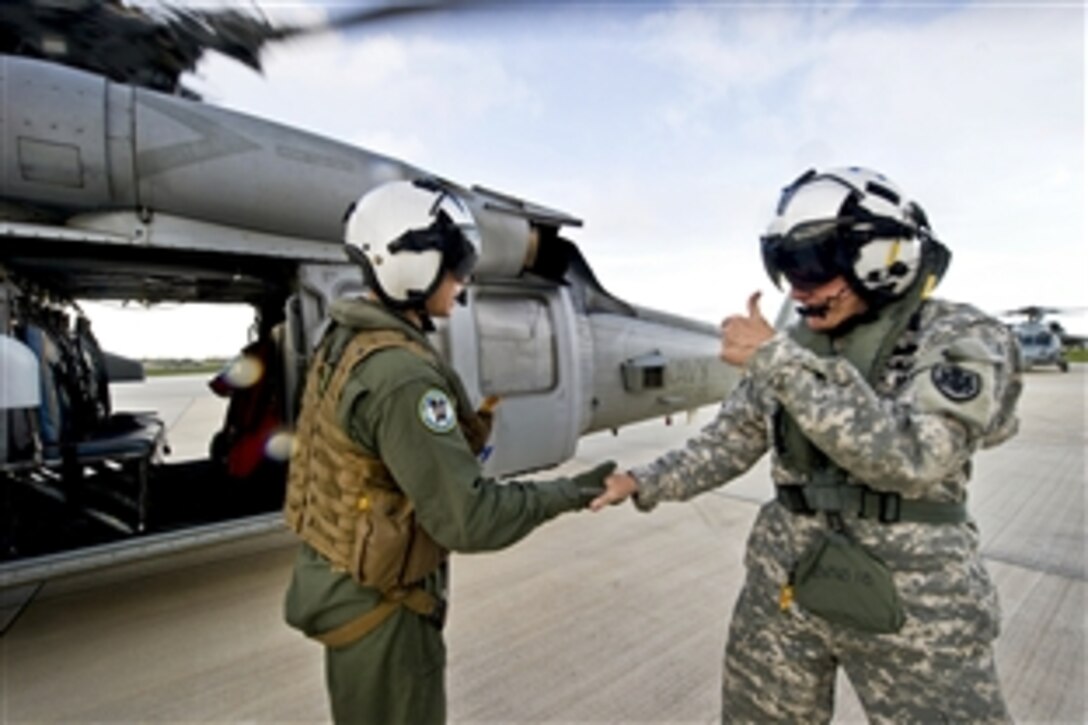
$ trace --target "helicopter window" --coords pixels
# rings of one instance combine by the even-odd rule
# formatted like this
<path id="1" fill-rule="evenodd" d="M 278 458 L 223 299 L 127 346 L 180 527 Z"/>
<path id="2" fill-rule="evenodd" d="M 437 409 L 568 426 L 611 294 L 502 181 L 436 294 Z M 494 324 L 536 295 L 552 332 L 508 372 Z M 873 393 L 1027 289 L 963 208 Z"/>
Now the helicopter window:
<path id="1" fill-rule="evenodd" d="M 1018 336 L 1022 345 L 1031 346 L 1033 345 L 1046 346 L 1050 344 L 1052 338 L 1049 332 L 1025 332 Z"/>
<path id="2" fill-rule="evenodd" d="M 553 389 L 557 385 L 556 342 L 553 322 L 545 299 L 486 295 L 476 297 L 474 308 L 478 331 L 480 391 L 486 395 L 505 395 L 541 392 Z"/>
<path id="3" fill-rule="evenodd" d="M 657 367 L 644 370 L 644 388 L 660 388 L 664 387 L 664 367 Z"/>

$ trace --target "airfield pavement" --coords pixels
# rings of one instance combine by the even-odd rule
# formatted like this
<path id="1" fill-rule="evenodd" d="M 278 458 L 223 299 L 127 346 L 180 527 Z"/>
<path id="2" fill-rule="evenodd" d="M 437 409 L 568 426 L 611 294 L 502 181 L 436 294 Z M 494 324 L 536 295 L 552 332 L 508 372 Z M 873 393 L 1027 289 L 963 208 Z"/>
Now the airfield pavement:
<path id="1" fill-rule="evenodd" d="M 562 517 L 503 553 L 454 556 L 452 603 L 447 629 L 449 713 L 451 722 L 604 722 L 709 723 L 718 721 L 721 659 L 729 616 L 743 573 L 742 550 L 758 505 L 771 494 L 764 462 L 735 483 L 685 504 L 664 505 L 648 516 L 627 507 Z M 43 591 L 0 642 L 0 722 L 327 722 L 321 650 L 281 622 L 281 602 L 295 549 L 283 535 L 269 547 L 227 559 L 186 560 L 186 566 L 91 587 Z M 982 530 L 984 558 L 1001 594 L 1005 622 L 996 653 L 1008 703 L 1017 722 L 1085 722 L 1086 586 L 1085 471 L 1087 365 L 1076 365 L 1068 375 L 1044 369 L 1027 374 L 1020 435 L 1004 446 L 978 455 L 969 505 Z M 572 472 L 609 457 L 631 466 L 681 442 L 714 413 L 710 407 L 668 428 L 660 420 L 582 439 L 576 457 L 557 471 Z M 166 409 L 176 448 L 186 440 L 185 426 L 216 420 L 222 409 L 204 399 L 202 377 L 188 391 L 175 380 Z M 845 679 L 840 677 L 835 722 L 863 721 L 863 714 Z"/>

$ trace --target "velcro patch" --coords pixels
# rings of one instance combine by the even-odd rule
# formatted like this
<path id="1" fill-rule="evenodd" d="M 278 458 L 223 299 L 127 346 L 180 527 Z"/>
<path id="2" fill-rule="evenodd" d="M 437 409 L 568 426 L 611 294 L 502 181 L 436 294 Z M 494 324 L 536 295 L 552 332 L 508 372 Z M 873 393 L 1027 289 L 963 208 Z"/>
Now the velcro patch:
<path id="1" fill-rule="evenodd" d="M 937 363 L 931 369 L 931 377 L 934 387 L 942 394 L 950 400 L 960 403 L 970 401 L 978 397 L 982 390 L 982 378 L 979 373 L 952 363 Z"/>
<path id="2" fill-rule="evenodd" d="M 453 430 L 457 424 L 456 409 L 449 397 L 445 392 L 437 388 L 429 388 L 421 397 L 418 404 L 418 414 L 425 427 L 436 433 L 447 433 Z"/>

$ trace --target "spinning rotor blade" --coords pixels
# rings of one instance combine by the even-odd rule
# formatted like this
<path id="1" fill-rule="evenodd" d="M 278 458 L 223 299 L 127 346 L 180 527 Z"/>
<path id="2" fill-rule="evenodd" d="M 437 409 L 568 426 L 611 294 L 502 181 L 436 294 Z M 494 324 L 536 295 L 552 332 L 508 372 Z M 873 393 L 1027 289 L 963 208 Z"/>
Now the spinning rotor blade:
<path id="1" fill-rule="evenodd" d="M 0 4 L 0 52 L 51 60 L 101 74 L 117 82 L 137 85 L 160 91 L 198 97 L 179 83 L 182 75 L 193 70 L 207 51 L 216 51 L 261 72 L 261 51 L 270 42 L 343 29 L 360 27 L 421 13 L 497 4 L 494 0 L 408 0 L 371 5 L 312 26 L 273 25 L 256 9 L 244 8 L 194 9 L 167 2 L 156 4 L 125 3 L 118 0 L 3 0 Z"/>
<path id="2" fill-rule="evenodd" d="M 284 26 L 275 30 L 272 40 L 288 39 L 301 36 L 374 24 L 407 16 L 473 5 L 480 5 L 484 2 L 471 2 L 467 0 L 417 0 L 375 6 L 353 11 L 330 19 L 325 23 L 308 26 Z"/>

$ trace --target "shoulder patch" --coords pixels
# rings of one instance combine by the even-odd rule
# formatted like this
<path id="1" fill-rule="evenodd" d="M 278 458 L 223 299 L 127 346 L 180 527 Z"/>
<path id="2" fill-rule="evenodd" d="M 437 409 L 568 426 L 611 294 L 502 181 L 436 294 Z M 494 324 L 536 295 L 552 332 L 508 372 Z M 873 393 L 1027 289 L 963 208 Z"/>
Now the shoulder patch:
<path id="1" fill-rule="evenodd" d="M 437 388 L 429 388 L 420 398 L 418 405 L 418 412 L 420 419 L 426 428 L 436 433 L 447 433 L 453 430 L 457 424 L 456 409 L 453 403 L 445 392 Z"/>
<path id="2" fill-rule="evenodd" d="M 931 377 L 934 387 L 942 394 L 949 399 L 956 402 L 968 402 L 978 397 L 982 390 L 982 378 L 980 374 L 967 368 L 951 363 L 939 363 L 932 366 L 931 371 Z"/>

